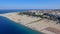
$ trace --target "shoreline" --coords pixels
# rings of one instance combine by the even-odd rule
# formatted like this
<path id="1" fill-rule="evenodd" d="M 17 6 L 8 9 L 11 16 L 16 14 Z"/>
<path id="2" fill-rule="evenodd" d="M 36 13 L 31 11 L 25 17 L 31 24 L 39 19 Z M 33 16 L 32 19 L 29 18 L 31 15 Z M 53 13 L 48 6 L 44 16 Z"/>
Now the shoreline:
<path id="1" fill-rule="evenodd" d="M 14 13 L 14 12 L 13 13 L 4 14 L 2 16 L 4 16 L 10 19 L 11 20 L 15 21 L 16 23 L 19 23 L 30 28 L 44 33 L 50 33 L 43 29 L 48 28 L 48 27 L 53 27 L 53 28 L 56 28 L 60 30 L 60 25 L 56 25 L 54 21 L 48 20 L 47 19 L 42 19 L 43 20 L 37 21 L 38 20 L 42 18 L 32 17 L 32 16 L 26 16 L 26 15 L 24 15 L 22 16 L 22 15 L 18 15 L 18 13 L 17 12 Z M 32 23 L 33 21 L 34 23 Z M 50 32 L 52 34 L 52 32 Z M 48 23 L 48 22 L 50 22 Z M 34 21 L 35 21 L 35 22 Z M 37 22 L 36 21 L 37 21 Z"/>

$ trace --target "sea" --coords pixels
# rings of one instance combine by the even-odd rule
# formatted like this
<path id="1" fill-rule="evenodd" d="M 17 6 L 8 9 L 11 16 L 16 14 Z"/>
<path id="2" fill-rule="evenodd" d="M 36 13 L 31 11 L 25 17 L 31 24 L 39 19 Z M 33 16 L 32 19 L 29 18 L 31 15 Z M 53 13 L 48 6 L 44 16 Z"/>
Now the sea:
<path id="1" fill-rule="evenodd" d="M 0 34 L 43 34 L 43 33 L 29 28 L 21 24 L 19 24 L 11 20 L 6 17 L 2 16 L 0 16 Z M 0 10 L 0 14 L 8 13 L 13 12 L 17 12 L 17 9 L 16 11 L 14 10 Z M 20 11 L 19 9 L 18 11 Z M 22 11 L 22 10 L 21 9 L 21 11 Z"/>
<path id="2" fill-rule="evenodd" d="M 16 10 L 0 10 L 0 14 L 8 13 L 15 12 L 23 12 L 27 10 L 23 9 L 25 10 L 18 10 L 14 9 Z"/>

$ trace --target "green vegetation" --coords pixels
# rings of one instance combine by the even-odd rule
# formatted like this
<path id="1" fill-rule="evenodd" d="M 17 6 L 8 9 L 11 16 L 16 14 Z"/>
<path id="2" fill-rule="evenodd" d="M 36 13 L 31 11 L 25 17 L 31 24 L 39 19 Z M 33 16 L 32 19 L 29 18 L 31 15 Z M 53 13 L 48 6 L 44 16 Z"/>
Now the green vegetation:
<path id="1" fill-rule="evenodd" d="M 49 14 L 38 15 L 34 12 L 22 12 L 18 14 L 21 15 L 26 15 L 35 17 L 46 18 L 42 16 L 44 16 L 45 15 L 48 20 L 49 19 L 54 21 L 59 21 L 56 23 L 60 23 L 60 17 L 58 16 L 52 15 L 54 14 Z M 30 22 L 33 23 L 41 20 L 36 20 L 38 21 Z M 49 15 L 49 18 L 48 17 Z"/>
<path id="2" fill-rule="evenodd" d="M 40 17 L 43 18 L 43 15 L 36 15 L 35 13 L 29 12 L 21 12 L 23 13 L 19 13 L 19 15 L 27 15 L 36 17 Z"/>

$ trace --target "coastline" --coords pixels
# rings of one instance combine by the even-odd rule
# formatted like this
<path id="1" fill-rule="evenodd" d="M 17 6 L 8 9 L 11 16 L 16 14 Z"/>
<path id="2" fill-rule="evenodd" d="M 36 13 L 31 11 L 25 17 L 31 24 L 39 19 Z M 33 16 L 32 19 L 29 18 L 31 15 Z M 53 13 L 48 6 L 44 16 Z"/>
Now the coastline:
<path id="1" fill-rule="evenodd" d="M 22 16 L 22 15 L 18 15 L 18 13 L 17 12 L 9 13 L 8 14 L 4 14 L 2 16 L 9 18 L 11 20 L 15 21 L 15 22 L 23 25 L 28 27 L 30 28 L 39 31 L 39 32 L 43 32 L 43 33 L 49 33 L 49 32 L 47 32 L 46 30 L 43 29 L 48 28 L 48 27 L 53 27 L 54 28 L 60 29 L 60 27 L 59 27 L 60 25 L 56 25 L 56 24 L 54 24 L 55 22 L 50 20 L 49 21 L 47 19 L 42 19 L 42 20 L 40 20 L 42 18 L 32 17 L 32 16 L 26 16 L 26 15 L 24 15 Z M 34 22 L 34 21 L 40 20 L 40 21 L 37 22 Z M 52 34 L 52 32 L 50 32 L 50 34 Z M 31 23 L 31 22 L 34 22 L 34 23 Z"/>
<path id="2" fill-rule="evenodd" d="M 0 28 L 1 26 L 0 30 L 0 34 L 43 34 L 42 32 L 39 32 L 35 30 L 29 28 L 21 24 L 19 24 L 11 20 L 6 17 L 0 16 Z M 4 32 L 5 33 L 3 33 L 3 32 Z"/>

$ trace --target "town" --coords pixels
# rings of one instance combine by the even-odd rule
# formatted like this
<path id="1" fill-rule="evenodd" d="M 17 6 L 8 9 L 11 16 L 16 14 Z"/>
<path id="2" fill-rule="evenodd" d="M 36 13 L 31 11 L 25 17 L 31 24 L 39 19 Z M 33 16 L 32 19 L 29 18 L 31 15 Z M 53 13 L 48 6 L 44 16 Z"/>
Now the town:
<path id="1" fill-rule="evenodd" d="M 21 12 L 18 14 L 22 15 L 26 15 L 36 17 L 45 18 L 50 20 L 57 21 L 56 25 L 57 24 L 60 23 L 60 10 L 56 10 L 58 9 L 54 10 L 53 9 L 51 10 L 26 10 L 25 12 Z"/>

